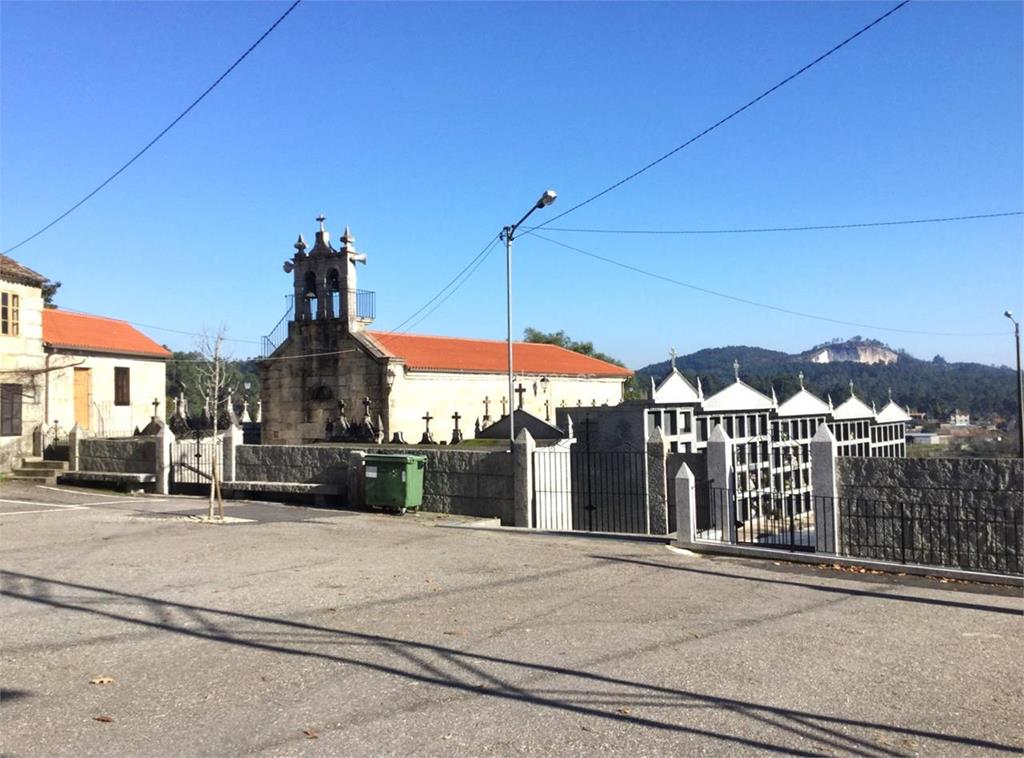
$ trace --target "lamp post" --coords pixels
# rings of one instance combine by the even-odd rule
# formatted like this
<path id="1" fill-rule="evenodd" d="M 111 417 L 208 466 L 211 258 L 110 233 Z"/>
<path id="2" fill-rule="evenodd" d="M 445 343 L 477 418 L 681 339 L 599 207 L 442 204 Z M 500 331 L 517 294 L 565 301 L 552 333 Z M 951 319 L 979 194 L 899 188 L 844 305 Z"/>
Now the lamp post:
<path id="1" fill-rule="evenodd" d="M 1020 323 L 1013 316 L 1012 311 L 1008 310 L 1004 312 L 1004 316 L 1011 320 L 1014 324 L 1016 355 L 1017 383 L 1018 419 L 1018 441 L 1019 445 L 1018 450 L 1019 455 L 1024 459 L 1024 384 L 1022 384 L 1021 350 L 1020 335 Z"/>
<path id="2" fill-rule="evenodd" d="M 503 228 L 500 237 L 505 241 L 506 247 L 507 311 L 508 376 L 509 424 L 509 432 L 510 446 L 514 441 L 515 436 L 514 431 L 513 376 L 513 358 L 511 294 L 511 264 L 512 244 L 515 233 L 518 228 L 535 210 L 543 208 L 553 203 L 557 196 L 555 190 L 546 190 L 526 214 L 514 224 Z"/>

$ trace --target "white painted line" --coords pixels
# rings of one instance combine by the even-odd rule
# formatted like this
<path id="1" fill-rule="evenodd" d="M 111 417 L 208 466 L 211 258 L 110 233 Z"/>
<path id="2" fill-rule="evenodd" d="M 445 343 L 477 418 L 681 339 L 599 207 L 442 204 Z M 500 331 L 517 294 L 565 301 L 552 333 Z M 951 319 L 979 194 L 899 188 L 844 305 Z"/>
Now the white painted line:
<path id="1" fill-rule="evenodd" d="M 27 511 L 0 511 L 0 518 L 9 516 L 24 515 L 46 513 L 50 513 L 63 512 L 67 510 L 88 510 L 88 508 L 83 506 L 75 506 L 75 507 L 60 509 L 51 509 Z"/>
<path id="2" fill-rule="evenodd" d="M 87 491 L 62 489 L 60 488 L 44 485 L 38 485 L 38 488 L 56 492 L 86 496 L 86 497 L 95 496 Z M 137 497 L 127 496 L 122 496 L 121 500 L 137 500 Z"/>
<path id="3" fill-rule="evenodd" d="M 94 506 L 117 505 L 123 504 L 127 501 L 121 500 L 115 501 L 85 502 L 80 505 L 85 506 Z M 146 500 L 144 501 L 134 500 L 134 502 L 141 503 L 143 502 L 148 503 L 158 503 L 167 502 L 161 499 L 159 500 Z"/>
<path id="4" fill-rule="evenodd" d="M 8 499 L 0 499 L 0 503 L 45 506 L 56 509 L 77 509 L 91 504 L 60 504 L 37 501 L 14 500 Z"/>

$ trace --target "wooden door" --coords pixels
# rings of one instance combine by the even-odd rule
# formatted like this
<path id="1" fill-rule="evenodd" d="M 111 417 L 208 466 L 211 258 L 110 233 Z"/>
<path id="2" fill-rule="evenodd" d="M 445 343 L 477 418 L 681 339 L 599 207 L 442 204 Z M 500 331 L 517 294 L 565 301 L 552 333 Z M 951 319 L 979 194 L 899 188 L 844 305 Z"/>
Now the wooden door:
<path id="1" fill-rule="evenodd" d="M 82 429 L 90 429 L 91 387 L 91 370 L 87 368 L 74 368 L 74 395 L 75 423 Z"/>

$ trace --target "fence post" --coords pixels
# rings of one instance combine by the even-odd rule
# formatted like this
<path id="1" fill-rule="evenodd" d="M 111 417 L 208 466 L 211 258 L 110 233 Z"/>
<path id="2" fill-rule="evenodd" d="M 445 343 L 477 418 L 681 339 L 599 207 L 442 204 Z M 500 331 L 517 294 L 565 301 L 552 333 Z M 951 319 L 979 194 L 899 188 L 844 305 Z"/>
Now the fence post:
<path id="1" fill-rule="evenodd" d="M 242 444 L 243 438 L 243 431 L 237 424 L 232 423 L 225 432 L 223 439 L 223 460 L 222 479 L 226 482 L 232 482 L 236 481 L 236 469 L 237 447 Z"/>
<path id="2" fill-rule="evenodd" d="M 835 437 L 826 425 L 822 424 L 812 439 L 810 445 L 812 499 L 814 503 L 815 533 L 815 551 L 819 552 L 839 554 L 841 545 L 839 530 L 839 505 L 836 475 L 837 443 Z"/>
<path id="3" fill-rule="evenodd" d="M 688 547 L 693 541 L 696 530 L 696 494 L 695 479 L 691 470 L 684 461 L 673 477 L 673 486 L 672 491 L 676 514 L 677 535 L 676 544 L 681 547 Z"/>
<path id="4" fill-rule="evenodd" d="M 84 435 L 84 431 L 76 423 L 69 432 L 69 470 L 74 471 L 79 470 L 79 444 L 81 439 Z"/>
<path id="5" fill-rule="evenodd" d="M 660 428 L 655 427 L 646 443 L 647 497 L 647 534 L 664 535 L 668 534 L 667 483 L 666 472 L 666 464 L 667 448 L 664 436 Z"/>
<path id="6" fill-rule="evenodd" d="M 513 518 L 514 526 L 530 528 L 534 527 L 531 503 L 533 492 L 533 455 L 536 445 L 533 437 L 526 428 L 522 428 L 516 437 L 512 448 L 513 486 Z"/>
<path id="7" fill-rule="evenodd" d="M 707 443 L 706 452 L 709 485 L 712 489 L 711 507 L 720 509 L 716 520 L 722 530 L 722 540 L 731 543 L 736 543 L 736 510 L 735 483 L 733 473 L 733 442 L 722 426 L 717 424 L 712 431 Z M 715 489 L 723 493 L 722 499 L 713 497 Z"/>
<path id="8" fill-rule="evenodd" d="M 166 424 L 161 423 L 160 429 L 155 436 L 156 446 L 155 465 L 156 473 L 155 493 L 160 494 L 169 494 L 170 490 L 169 482 L 172 463 L 172 446 L 176 437 Z"/>
<path id="9" fill-rule="evenodd" d="M 33 429 L 32 436 L 32 441 L 33 445 L 32 456 L 43 457 L 45 452 L 45 428 L 43 424 L 39 424 Z"/>

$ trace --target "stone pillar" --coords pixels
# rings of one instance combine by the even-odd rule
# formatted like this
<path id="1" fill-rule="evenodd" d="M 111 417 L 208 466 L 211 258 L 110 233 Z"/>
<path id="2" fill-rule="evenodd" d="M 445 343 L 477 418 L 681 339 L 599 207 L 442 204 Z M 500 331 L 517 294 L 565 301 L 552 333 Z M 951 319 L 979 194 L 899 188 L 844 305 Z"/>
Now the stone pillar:
<path id="1" fill-rule="evenodd" d="M 533 455 L 536 445 L 533 437 L 526 428 L 522 428 L 517 435 L 512 448 L 513 486 L 513 516 L 514 526 L 530 528 L 534 527 L 533 520 L 532 498 L 533 492 Z"/>
<path id="2" fill-rule="evenodd" d="M 33 428 L 32 437 L 32 455 L 38 457 L 43 457 L 45 450 L 45 427 L 41 424 Z"/>
<path id="3" fill-rule="evenodd" d="M 170 477 L 172 465 L 172 446 L 176 437 L 166 424 L 162 424 L 155 437 L 156 446 L 155 463 L 155 473 L 156 477 L 155 490 L 156 494 L 170 494 Z"/>
<path id="4" fill-rule="evenodd" d="M 81 439 L 86 436 L 85 432 L 76 423 L 69 432 L 69 470 L 74 471 L 79 470 L 79 444 Z"/>
<path id="5" fill-rule="evenodd" d="M 810 442 L 812 499 L 814 507 L 816 545 L 816 552 L 833 553 L 838 554 L 840 545 L 839 532 L 839 506 L 836 476 L 837 442 L 827 425 L 822 424 Z"/>
<path id="6" fill-rule="evenodd" d="M 736 543 L 736 505 L 735 480 L 733 474 L 733 442 L 722 426 L 718 424 L 709 437 L 706 450 L 709 485 L 711 489 L 710 496 L 710 506 L 713 511 L 714 523 L 720 531 L 722 541 Z"/>
<path id="7" fill-rule="evenodd" d="M 696 491 L 694 474 L 684 461 L 673 477 L 673 485 L 672 490 L 676 514 L 677 533 L 676 544 L 685 547 L 694 540 L 696 533 Z"/>
<path id="8" fill-rule="evenodd" d="M 236 424 L 232 423 L 225 432 L 223 436 L 223 461 L 222 480 L 226 482 L 232 482 L 236 481 L 236 471 L 237 449 L 243 442 L 243 430 Z"/>
<path id="9" fill-rule="evenodd" d="M 667 447 L 661 428 L 655 427 L 646 443 L 647 493 L 647 518 L 648 534 L 663 535 L 668 534 L 668 524 L 666 463 Z"/>

